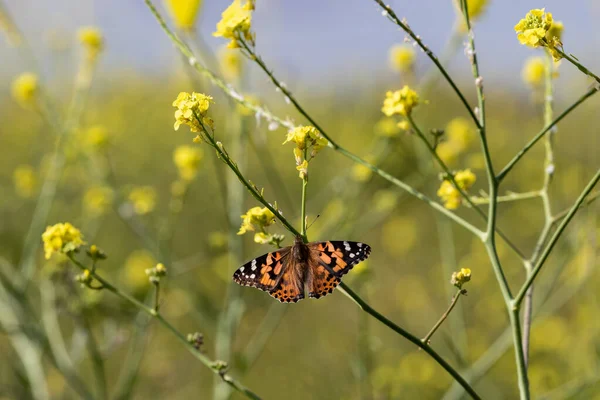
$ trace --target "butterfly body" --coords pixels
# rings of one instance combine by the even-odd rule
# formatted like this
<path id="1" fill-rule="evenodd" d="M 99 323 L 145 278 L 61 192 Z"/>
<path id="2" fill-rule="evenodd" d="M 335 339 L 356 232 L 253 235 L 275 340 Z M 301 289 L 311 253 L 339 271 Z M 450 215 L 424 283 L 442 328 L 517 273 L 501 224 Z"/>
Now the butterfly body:
<path id="1" fill-rule="evenodd" d="M 255 287 L 266 292 L 281 302 L 296 302 L 304 298 L 306 292 L 310 298 L 319 298 L 333 292 L 335 288 L 341 281 L 341 277 L 349 271 L 353 266 L 366 259 L 370 253 L 370 246 L 360 242 L 340 241 L 332 241 L 304 243 L 302 238 L 298 236 L 292 245 L 258 257 L 241 266 L 233 275 L 233 280 L 241 285 Z"/>

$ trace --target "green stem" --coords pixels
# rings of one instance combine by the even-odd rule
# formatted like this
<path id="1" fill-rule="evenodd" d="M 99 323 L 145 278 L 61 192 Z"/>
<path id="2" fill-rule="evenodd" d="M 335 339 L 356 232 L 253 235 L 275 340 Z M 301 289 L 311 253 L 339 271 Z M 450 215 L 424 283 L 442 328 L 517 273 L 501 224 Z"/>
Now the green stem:
<path id="1" fill-rule="evenodd" d="M 590 71 L 577 60 L 572 56 L 567 54 L 561 49 L 557 47 L 554 47 L 554 51 L 555 49 L 563 58 L 567 60 L 576 67 L 582 72 L 586 75 L 592 78 L 598 83 L 600 83 L 600 77 L 599 77 Z"/>
<path id="2" fill-rule="evenodd" d="M 172 325 L 158 312 L 144 304 L 130 295 L 124 292 L 97 274 L 97 271 L 90 274 L 105 287 L 104 288 L 126 301 L 140 309 L 140 310 L 153 317 L 164 327 L 168 330 L 186 347 L 191 354 L 216 374 L 220 375 L 223 380 L 235 389 L 249 398 L 255 400 L 261 400 L 259 396 L 227 374 L 217 370 L 213 361 L 187 341 L 187 338 Z M 74 254 L 70 253 L 66 255 L 76 266 L 83 270 L 89 269 L 87 267 L 74 258 Z"/>
<path id="3" fill-rule="evenodd" d="M 461 288 L 455 294 L 452 299 L 451 303 L 448 308 L 436 323 L 427 334 L 421 341 L 426 344 L 429 344 L 431 338 L 437 330 L 443 323 L 447 318 L 456 305 L 463 291 Z M 463 292 L 466 293 L 466 291 Z"/>
<path id="4" fill-rule="evenodd" d="M 538 198 L 541 196 L 541 192 L 538 190 L 534 191 L 519 193 L 509 193 L 505 195 L 501 196 L 497 196 L 496 200 L 498 203 L 503 202 L 508 202 L 521 200 Z M 489 204 L 490 200 L 490 197 L 485 197 L 471 196 L 472 203 L 480 205 L 483 204 Z"/>
<path id="5" fill-rule="evenodd" d="M 307 196 L 308 176 L 307 172 L 302 179 L 302 184 L 301 207 L 301 230 L 302 236 L 305 242 L 307 242 L 306 223 L 306 204 Z M 307 160 L 308 150 L 306 147 L 304 150 L 304 160 Z"/>
<path id="6" fill-rule="evenodd" d="M 580 195 L 552 236 L 534 267 L 531 276 L 529 276 L 517 295 L 513 301 L 513 308 L 518 308 L 528 289 L 532 284 L 558 240 L 567 226 L 578 210 L 588 194 L 592 191 L 593 188 L 600 179 L 600 169 L 599 169 Z"/>
<path id="7" fill-rule="evenodd" d="M 529 384 L 526 361 L 525 360 L 525 354 L 523 346 L 520 322 L 519 309 L 515 309 L 509 312 L 509 316 L 515 353 L 518 379 L 518 383 L 521 400 L 525 400 L 530 399 Z"/>
<path id="8" fill-rule="evenodd" d="M 155 313 L 158 313 L 159 309 L 159 300 L 160 284 L 161 283 L 157 282 L 153 284 L 155 289 L 154 302 L 154 304 L 153 309 Z"/>
<path id="9" fill-rule="evenodd" d="M 500 182 L 505 178 L 508 173 L 527 152 L 547 133 L 566 116 L 591 96 L 598 92 L 599 88 L 595 86 L 591 88 L 569 107 L 565 110 L 549 124 L 548 124 L 528 142 L 502 170 L 497 174 L 496 179 Z"/>
<path id="10" fill-rule="evenodd" d="M 480 399 L 479 395 L 474 390 L 462 376 L 451 366 L 434 350 L 427 344 L 422 342 L 419 338 L 411 334 L 394 323 L 375 310 L 354 292 L 342 282 L 341 282 L 338 287 L 348 296 L 364 311 L 369 314 L 382 323 L 414 344 L 426 352 L 462 386 L 473 399 Z"/>
<path id="11" fill-rule="evenodd" d="M 467 100 L 441 63 L 440 62 L 435 54 L 425 45 L 419 36 L 415 34 L 409 26 L 400 19 L 397 16 L 390 6 L 386 5 L 382 0 L 374 0 L 384 11 L 388 19 L 397 25 L 409 35 L 425 53 L 437 67 L 446 80 L 452 88 L 479 129 L 482 125 L 473 111 Z"/>

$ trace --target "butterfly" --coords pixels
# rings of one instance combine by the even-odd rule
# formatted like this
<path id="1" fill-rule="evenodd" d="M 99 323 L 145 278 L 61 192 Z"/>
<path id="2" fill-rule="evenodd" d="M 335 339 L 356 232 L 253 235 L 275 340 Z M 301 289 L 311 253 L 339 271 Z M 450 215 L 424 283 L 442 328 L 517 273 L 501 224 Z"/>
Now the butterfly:
<path id="1" fill-rule="evenodd" d="M 233 280 L 240 285 L 254 287 L 264 291 L 281 302 L 294 303 L 304 298 L 307 291 L 309 297 L 317 299 L 330 293 L 336 288 L 341 281 L 341 277 L 349 271 L 355 265 L 369 257 L 371 249 L 366 243 L 346 241 L 331 241 L 304 243 L 301 237 L 297 235 L 293 245 L 263 255 L 248 262 L 235 271 L 233 275 Z"/>

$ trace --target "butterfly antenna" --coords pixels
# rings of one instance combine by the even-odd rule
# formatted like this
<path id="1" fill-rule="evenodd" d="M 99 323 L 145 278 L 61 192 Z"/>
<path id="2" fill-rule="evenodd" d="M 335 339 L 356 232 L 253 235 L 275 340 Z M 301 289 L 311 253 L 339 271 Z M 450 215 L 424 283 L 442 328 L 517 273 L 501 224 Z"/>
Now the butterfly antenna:
<path id="1" fill-rule="evenodd" d="M 308 230 L 317 220 L 320 216 L 320 214 L 318 214 L 312 222 L 307 226 L 306 230 Z"/>

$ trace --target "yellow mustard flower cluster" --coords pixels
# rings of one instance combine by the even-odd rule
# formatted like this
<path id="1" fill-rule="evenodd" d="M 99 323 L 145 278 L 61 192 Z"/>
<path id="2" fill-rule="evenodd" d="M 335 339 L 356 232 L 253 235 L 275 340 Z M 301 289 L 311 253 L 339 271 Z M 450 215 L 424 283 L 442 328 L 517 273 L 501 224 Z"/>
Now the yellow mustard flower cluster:
<path id="1" fill-rule="evenodd" d="M 39 83 L 37 75 L 30 73 L 23 73 L 14 80 L 12 84 L 12 96 L 20 105 L 26 108 L 35 106 L 39 92 Z"/>
<path id="2" fill-rule="evenodd" d="M 462 199 L 460 192 L 453 184 L 450 180 L 445 179 L 436 193 L 444 201 L 444 206 L 448 209 L 456 209 L 461 205 Z M 469 169 L 459 171 L 454 174 L 454 179 L 459 187 L 465 192 L 469 190 L 476 180 L 476 176 Z"/>
<path id="3" fill-rule="evenodd" d="M 534 48 L 539 47 L 546 47 L 550 52 L 555 60 L 559 60 L 562 56 L 557 52 L 556 48 L 562 46 L 561 39 L 563 28 L 563 24 L 559 22 L 555 23 L 551 13 L 545 11 L 545 9 L 532 9 L 528 14 L 515 25 L 514 29 L 517 34 L 517 37 L 520 43 Z"/>
<path id="4" fill-rule="evenodd" d="M 83 205 L 85 210 L 90 214 L 96 216 L 104 214 L 112 205 L 114 198 L 114 192 L 109 186 L 93 186 L 86 191 L 83 197 Z"/>
<path id="5" fill-rule="evenodd" d="M 96 58 L 99 53 L 103 50 L 104 46 L 104 39 L 101 31 L 97 27 L 90 26 L 79 29 L 78 34 L 79 39 L 85 50 L 88 58 L 92 59 Z"/>
<path id="6" fill-rule="evenodd" d="M 251 27 L 252 13 L 255 7 L 254 0 L 247 0 L 243 6 L 241 0 L 234 0 L 230 6 L 222 13 L 222 19 L 217 23 L 216 30 L 212 35 L 216 37 L 222 37 L 231 41 L 227 44 L 229 48 L 237 48 L 242 47 L 239 40 L 244 40 L 254 47 L 255 39 L 255 35 L 250 31 Z"/>
<path id="7" fill-rule="evenodd" d="M 206 116 L 206 114 L 213 99 L 212 97 L 201 93 L 192 92 L 192 94 L 185 92 L 180 92 L 177 98 L 172 104 L 175 108 L 176 106 L 174 129 L 177 131 L 182 124 L 189 125 L 191 132 L 203 132 L 202 123 L 211 127 L 213 124 L 211 119 Z"/>
<path id="8" fill-rule="evenodd" d="M 395 45 L 390 48 L 389 55 L 389 59 L 390 65 L 393 69 L 402 73 L 408 72 L 413 69 L 416 56 L 414 48 L 412 46 L 404 45 Z"/>
<path id="9" fill-rule="evenodd" d="M 417 93 L 408 86 L 405 85 L 402 89 L 395 91 L 390 91 L 386 92 L 386 97 L 383 104 L 382 111 L 387 117 L 397 114 L 404 116 L 409 116 L 412 112 L 413 108 L 419 104 L 419 97 Z"/>
<path id="10" fill-rule="evenodd" d="M 247 213 L 241 216 L 242 220 L 241 226 L 238 232 L 238 235 L 242 235 L 249 231 L 263 230 L 268 226 L 272 225 L 275 221 L 275 215 L 266 207 L 253 207 L 247 211 Z"/>
<path id="11" fill-rule="evenodd" d="M 80 231 L 71 224 L 67 222 L 65 223 L 60 223 L 47 227 L 45 231 L 42 235 L 42 239 L 44 247 L 45 258 L 49 260 L 54 253 L 59 253 L 66 254 L 77 250 L 80 246 L 84 245 L 83 236 Z"/>
<path id="12" fill-rule="evenodd" d="M 178 169 L 179 175 L 184 181 L 191 181 L 196 177 L 203 155 L 203 151 L 199 148 L 185 145 L 176 148 L 173 154 L 173 159 L 175 164 Z"/>
<path id="13" fill-rule="evenodd" d="M 522 78 L 525 83 L 533 87 L 538 87 L 542 85 L 545 79 L 546 71 L 546 63 L 542 57 L 530 57 L 526 62 L 522 70 Z"/>
<path id="14" fill-rule="evenodd" d="M 446 126 L 444 132 L 446 140 L 436 146 L 436 151 L 439 157 L 447 164 L 451 164 L 456 160 L 457 156 L 467 150 L 477 136 L 470 121 L 464 118 L 458 117 L 450 121 Z"/>
<path id="15" fill-rule="evenodd" d="M 166 0 L 167 8 L 171 15 L 177 27 L 183 30 L 189 31 L 193 30 L 197 17 L 199 11 L 204 0 Z"/>
<path id="16" fill-rule="evenodd" d="M 247 213 L 241 216 L 242 222 L 240 229 L 237 234 L 240 235 L 250 231 L 255 231 L 254 241 L 259 244 L 271 244 L 280 247 L 280 243 L 283 241 L 284 237 L 283 235 L 267 233 L 266 228 L 275 222 L 275 216 L 268 208 L 254 207 L 247 211 Z"/>
<path id="17" fill-rule="evenodd" d="M 25 198 L 30 198 L 34 195 L 37 185 L 37 179 L 34 168 L 29 165 L 20 165 L 14 170 L 13 175 L 13 179 L 15 190 L 18 196 Z"/>
<path id="18" fill-rule="evenodd" d="M 293 152 L 295 157 L 297 167 L 296 168 L 299 172 L 299 177 L 304 180 L 307 176 L 308 162 L 321 150 L 328 145 L 328 141 L 321 134 L 318 129 L 312 126 L 300 126 L 288 131 L 286 139 L 283 143 L 294 142 L 296 145 Z M 310 149 L 309 159 L 306 159 L 305 154 Z"/>
<path id="19" fill-rule="evenodd" d="M 451 284 L 452 284 L 461 290 L 463 285 L 471 280 L 471 270 L 468 268 L 462 268 L 457 272 L 453 272 L 452 276 L 451 277 Z"/>
<path id="20" fill-rule="evenodd" d="M 155 189 L 150 186 L 143 186 L 134 188 L 129 192 L 128 199 L 132 204 L 135 213 L 139 215 L 144 215 L 149 213 L 153 211 L 156 205 L 156 199 L 157 195 Z"/>

